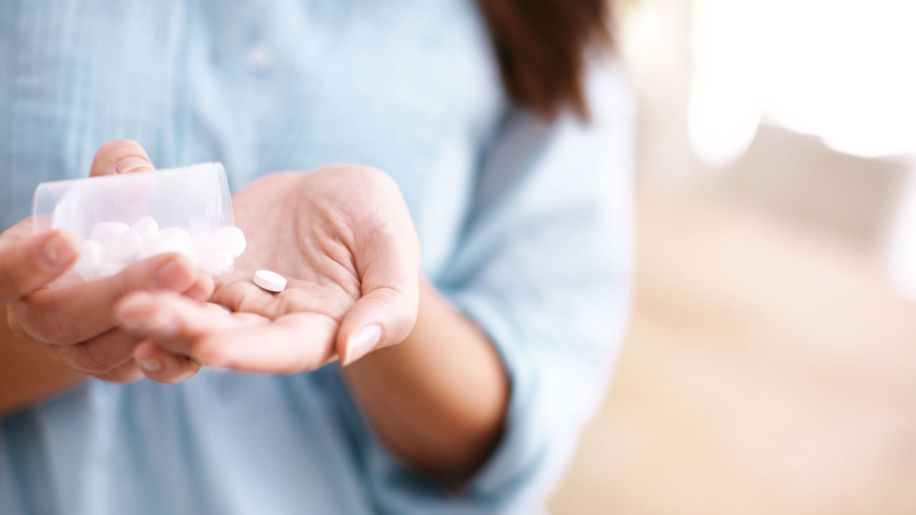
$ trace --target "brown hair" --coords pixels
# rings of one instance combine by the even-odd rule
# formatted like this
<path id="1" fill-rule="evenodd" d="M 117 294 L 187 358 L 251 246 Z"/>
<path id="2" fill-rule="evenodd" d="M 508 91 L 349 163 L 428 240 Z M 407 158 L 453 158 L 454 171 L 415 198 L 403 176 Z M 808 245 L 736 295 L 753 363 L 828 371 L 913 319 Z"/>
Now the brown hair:
<path id="1" fill-rule="evenodd" d="M 545 119 L 552 119 L 565 109 L 570 109 L 585 120 L 589 115 L 584 83 L 587 51 L 593 47 L 612 46 L 610 0 L 477 0 L 485 19 L 499 64 L 503 85 L 510 99 L 519 105 L 533 110 Z"/>

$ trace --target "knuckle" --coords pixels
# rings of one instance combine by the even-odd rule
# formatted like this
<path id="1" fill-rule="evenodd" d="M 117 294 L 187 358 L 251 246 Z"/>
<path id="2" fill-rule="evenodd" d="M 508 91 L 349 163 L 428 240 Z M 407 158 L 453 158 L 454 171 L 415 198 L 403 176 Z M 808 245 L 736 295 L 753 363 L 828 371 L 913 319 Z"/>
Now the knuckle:
<path id="1" fill-rule="evenodd" d="M 34 323 L 35 314 L 29 303 L 23 300 L 7 305 L 7 323 L 11 330 L 16 334 L 26 339 L 40 341 L 45 341 L 44 334 L 36 329 L 37 324 Z"/>
<path id="2" fill-rule="evenodd" d="M 71 341 L 68 328 L 60 318 L 43 309 L 37 309 L 28 305 L 27 303 L 23 303 L 17 322 L 24 334 L 33 339 L 47 343 L 51 343 L 61 345 L 69 345 L 77 342 Z"/>
<path id="3" fill-rule="evenodd" d="M 25 273 L 23 273 L 21 267 L 17 267 L 15 263 L 5 263 L 0 268 L 0 298 L 6 297 L 6 300 L 14 299 L 22 295 L 25 289 Z M 19 269 L 18 273 L 13 270 Z"/>
<path id="4" fill-rule="evenodd" d="M 193 347 L 193 355 L 198 362 L 205 364 L 216 364 L 228 368 L 233 368 L 234 358 L 227 352 L 217 345 L 211 345 L 206 343 L 202 343 Z"/>

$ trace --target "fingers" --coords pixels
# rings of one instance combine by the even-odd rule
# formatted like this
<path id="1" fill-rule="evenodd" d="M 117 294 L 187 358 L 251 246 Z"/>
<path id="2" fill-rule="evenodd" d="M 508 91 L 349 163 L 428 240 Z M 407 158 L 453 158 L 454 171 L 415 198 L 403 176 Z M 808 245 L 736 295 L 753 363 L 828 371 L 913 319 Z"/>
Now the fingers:
<path id="1" fill-rule="evenodd" d="M 369 292 L 357 301 L 344 318 L 336 342 L 338 354 L 342 356 L 341 361 L 342 365 L 347 366 L 364 356 L 374 349 L 398 343 L 406 339 L 412 330 L 416 321 L 418 301 L 416 292 L 409 293 L 388 288 L 380 288 Z"/>
<path id="2" fill-rule="evenodd" d="M 376 348 L 401 342 L 410 334 L 416 321 L 419 299 L 419 274 L 420 252 L 419 245 L 410 215 L 395 182 L 381 172 L 369 173 L 369 179 L 374 180 L 376 190 L 389 193 L 384 219 L 374 224 L 361 223 L 353 227 L 356 243 L 352 253 L 361 284 L 361 297 L 345 315 L 336 342 L 337 350 L 343 366 L 349 365 Z"/>
<path id="3" fill-rule="evenodd" d="M 117 312 L 124 326 L 139 335 L 148 337 L 172 352 L 188 355 L 204 364 L 240 371 L 259 373 L 290 373 L 318 368 L 333 356 L 333 343 L 338 324 L 329 317 L 315 313 L 297 313 L 283 316 L 273 321 L 261 316 L 248 313 L 230 313 L 214 305 L 200 305 L 176 295 L 163 293 L 156 294 L 136 293 L 125 299 L 118 307 Z"/>
<path id="4" fill-rule="evenodd" d="M 172 384 L 185 380 L 196 374 L 200 367 L 200 363 L 185 356 L 177 355 L 164 349 L 152 341 L 146 341 L 138 345 L 134 353 L 134 358 L 146 377 L 158 382 Z"/>
<path id="5" fill-rule="evenodd" d="M 349 365 L 376 348 L 399 343 L 409 335 L 416 321 L 419 299 L 419 253 L 415 238 L 405 238 L 403 234 L 414 234 L 408 219 L 390 230 L 379 230 L 365 236 L 361 251 L 356 254 L 356 265 L 361 279 L 363 295 L 350 309 L 343 319 L 336 343 L 338 353 L 344 366 Z"/>
<path id="6" fill-rule="evenodd" d="M 0 244 L 0 303 L 11 302 L 45 285 L 62 274 L 76 262 L 79 256 L 78 243 L 68 234 L 61 231 L 52 231 Z"/>
<path id="7" fill-rule="evenodd" d="M 132 140 L 126 139 L 121 139 L 105 143 L 97 150 L 91 167 L 90 176 L 97 176 L 132 173 L 150 171 L 154 169 L 149 156 L 140 144 Z"/>
<path id="8" fill-rule="evenodd" d="M 197 280 L 186 290 L 182 294 L 189 299 L 201 302 L 208 300 L 213 295 L 215 284 L 213 277 L 207 274 L 198 274 Z"/>
<path id="9" fill-rule="evenodd" d="M 143 339 L 120 329 L 113 329 L 87 341 L 76 345 L 48 345 L 48 349 L 58 360 L 79 371 L 95 376 L 102 376 L 111 372 L 120 366 L 132 360 L 135 347 Z"/>
<path id="10" fill-rule="evenodd" d="M 230 331 L 223 331 L 208 335 L 197 342 L 196 351 L 208 359 L 207 363 L 232 370 L 256 373 L 278 373 L 287 374 L 316 369 L 332 359 L 334 352 L 334 339 L 338 326 L 337 322 L 327 316 L 316 313 L 294 313 L 283 316 L 268 324 L 251 325 Z"/>
<path id="11" fill-rule="evenodd" d="M 134 361 L 132 360 L 119 366 L 107 373 L 96 376 L 96 378 L 104 381 L 123 384 L 136 382 L 143 378 L 143 374 Z"/>
<path id="12" fill-rule="evenodd" d="M 134 264 L 115 276 L 59 290 L 38 290 L 11 305 L 18 327 L 30 337 L 43 342 L 64 345 L 70 345 L 87 340 L 112 328 L 116 325 L 113 309 L 117 301 L 129 293 L 138 290 L 157 290 L 184 292 L 195 287 L 201 275 L 185 257 L 175 254 L 163 254 Z M 202 296 L 213 287 L 206 284 L 206 280 L 201 280 L 204 284 L 200 285 L 197 294 Z"/>

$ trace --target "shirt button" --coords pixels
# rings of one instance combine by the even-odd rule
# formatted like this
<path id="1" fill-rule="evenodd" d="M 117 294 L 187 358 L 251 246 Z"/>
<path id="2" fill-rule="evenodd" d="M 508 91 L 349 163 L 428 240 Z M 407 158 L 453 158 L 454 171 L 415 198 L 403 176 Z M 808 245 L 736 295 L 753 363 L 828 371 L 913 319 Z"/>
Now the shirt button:
<path id="1" fill-rule="evenodd" d="M 252 71 L 258 73 L 266 73 L 272 70 L 274 64 L 273 57 L 269 51 L 263 47 L 258 46 L 250 49 L 244 58 L 245 66 Z"/>

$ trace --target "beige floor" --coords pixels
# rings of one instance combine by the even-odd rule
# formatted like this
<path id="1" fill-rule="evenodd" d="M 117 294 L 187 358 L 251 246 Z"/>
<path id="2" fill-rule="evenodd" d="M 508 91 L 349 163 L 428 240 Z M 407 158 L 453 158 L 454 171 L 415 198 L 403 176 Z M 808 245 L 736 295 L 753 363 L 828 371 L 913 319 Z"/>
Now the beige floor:
<path id="1" fill-rule="evenodd" d="M 670 196 L 641 195 L 639 212 L 638 279 L 634 318 L 622 353 L 613 390 L 584 437 L 576 457 L 550 506 L 559 515 L 615 514 L 824 514 L 916 514 L 916 308 L 898 297 L 876 266 L 876 259 L 852 247 L 712 195 Z"/>

